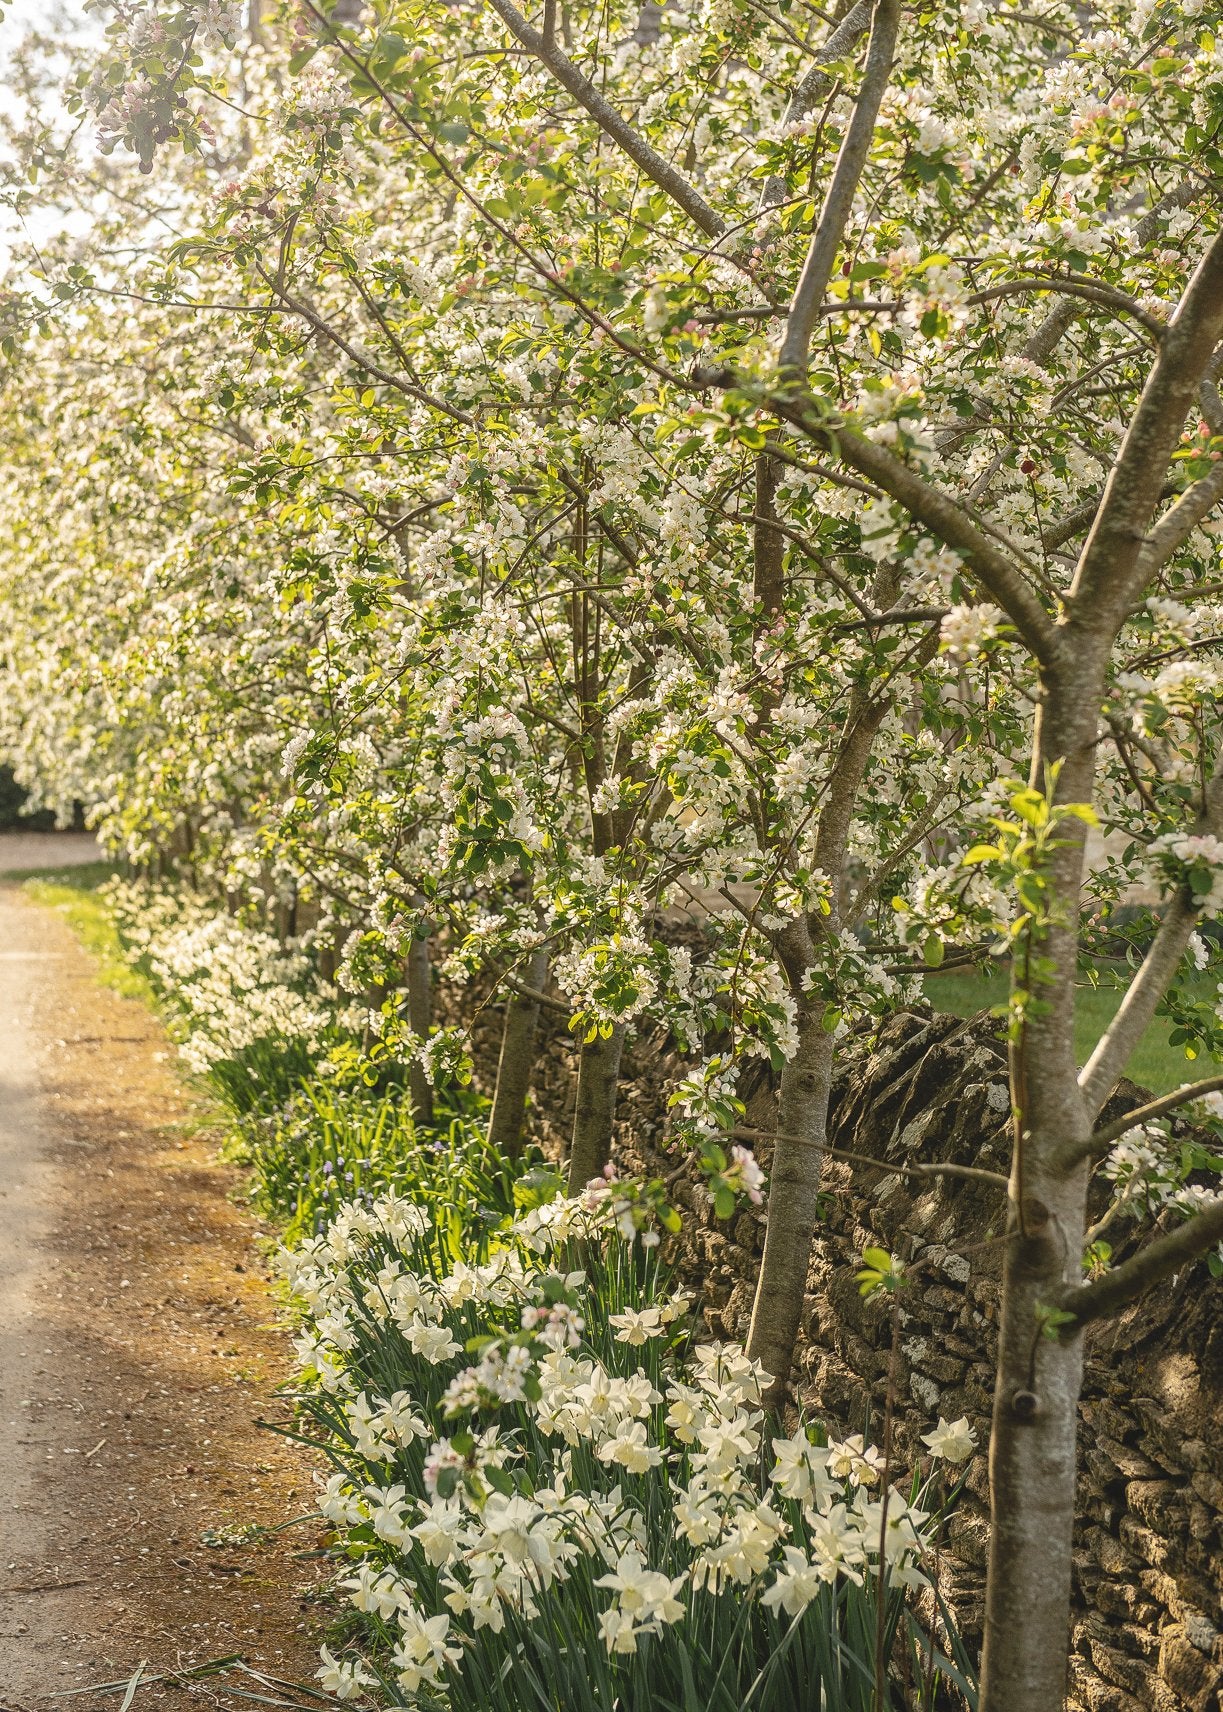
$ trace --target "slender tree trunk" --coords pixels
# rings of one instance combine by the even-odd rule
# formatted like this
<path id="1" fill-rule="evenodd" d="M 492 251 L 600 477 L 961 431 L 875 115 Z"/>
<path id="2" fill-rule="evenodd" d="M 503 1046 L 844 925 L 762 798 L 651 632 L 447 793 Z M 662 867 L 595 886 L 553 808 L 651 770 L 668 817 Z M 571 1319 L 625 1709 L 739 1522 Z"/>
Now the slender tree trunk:
<path id="1" fill-rule="evenodd" d="M 275 925 L 276 937 L 283 948 L 287 941 L 296 936 L 297 926 L 297 893 L 295 885 L 287 896 L 278 900 L 275 911 Z"/>
<path id="2" fill-rule="evenodd" d="M 411 941 L 407 958 L 407 974 L 409 1021 L 412 1032 L 422 1040 L 427 1038 L 431 1022 L 431 967 L 428 934 L 418 931 Z M 428 1125 L 433 1123 L 433 1090 L 422 1065 L 414 1060 L 409 1071 L 409 1091 L 413 1117 L 416 1123 Z"/>
<path id="3" fill-rule="evenodd" d="M 798 1049 L 782 1071 L 778 1118 L 778 1133 L 771 1172 L 765 1243 L 746 1348 L 750 1357 L 761 1362 L 772 1381 L 765 1394 L 765 1406 L 778 1407 L 784 1402 L 803 1307 L 812 1241 L 815 1228 L 835 1050 L 833 1039 L 822 1027 L 823 1006 L 800 1013 Z"/>
<path id="4" fill-rule="evenodd" d="M 1071 1588 L 1071 1548 L 1076 1485 L 1076 1430 L 1083 1361 L 1082 1336 L 1042 1336 L 1038 1311 L 1056 1299 L 1068 1277 L 1067 1248 L 1076 1272 L 1084 1225 L 1086 1168 L 1069 1181 L 1035 1180 L 1025 1194 L 1027 1235 L 1015 1229 L 1005 1257 L 997 1371 L 990 1446 L 991 1530 L 980 1712 L 1062 1712 L 1065 1697 Z"/>
<path id="5" fill-rule="evenodd" d="M 1045 1336 L 1041 1313 L 1081 1278 L 1088 1172 L 1086 1165 L 1065 1172 L 1057 1163 L 1059 1149 L 1090 1134 L 1091 1114 L 1079 1088 L 1074 1039 L 1079 897 L 1083 862 L 1083 827 L 1072 820 L 1060 833 L 1048 865 L 1054 919 L 1032 948 L 1049 972 L 1034 988 L 1038 1000 L 1011 1051 L 1011 1081 L 1015 1123 L 990 1452 L 991 1524 L 980 1712 L 1062 1712 L 1065 1698 L 1071 1589 L 1071 1552 L 1077 1468 L 1076 1433 L 1083 1360 L 1082 1337 L 1072 1329 Z M 1055 800 L 1084 803 L 1092 797 L 1097 697 L 1092 688 L 1090 659 L 1083 657 L 1075 683 L 1048 686 L 1035 737 L 1032 785 L 1044 790 L 1046 763 L 1062 761 Z M 1025 974 L 1018 960 L 1014 980 L 1022 986 Z"/>
<path id="6" fill-rule="evenodd" d="M 581 1048 L 574 1124 L 569 1163 L 568 1190 L 571 1195 L 579 1192 L 591 1179 L 600 1175 L 610 1159 L 613 1136 L 613 1126 L 625 1029 L 622 1024 L 616 1024 L 610 1037 L 599 1036 Z"/>
<path id="7" fill-rule="evenodd" d="M 574 690 L 580 716 L 582 765 L 589 802 L 593 853 L 601 859 L 613 848 L 617 834 L 610 812 L 596 805 L 607 776 L 604 720 L 599 704 L 602 653 L 600 605 L 592 606 L 588 592 L 574 592 L 571 603 L 571 626 Z M 576 1194 L 609 1163 L 612 1147 L 614 1117 L 625 1028 L 617 1023 L 608 1038 L 598 1035 L 581 1049 L 568 1177 L 569 1194 Z M 589 576 L 587 561 L 590 548 L 588 507 L 584 501 L 575 509 L 572 544 L 573 555 Z M 600 539 L 592 578 L 596 586 L 602 582 L 602 544 Z"/>
<path id="8" fill-rule="evenodd" d="M 538 1001 L 519 994 L 511 994 L 507 1002 L 494 1098 L 488 1129 L 489 1144 L 511 1159 L 519 1156 L 531 1075 L 535 1060 L 535 1039 L 540 1009 Z M 526 984 L 537 992 L 542 990 L 547 979 L 548 952 L 541 948 L 533 954 L 528 964 Z"/>

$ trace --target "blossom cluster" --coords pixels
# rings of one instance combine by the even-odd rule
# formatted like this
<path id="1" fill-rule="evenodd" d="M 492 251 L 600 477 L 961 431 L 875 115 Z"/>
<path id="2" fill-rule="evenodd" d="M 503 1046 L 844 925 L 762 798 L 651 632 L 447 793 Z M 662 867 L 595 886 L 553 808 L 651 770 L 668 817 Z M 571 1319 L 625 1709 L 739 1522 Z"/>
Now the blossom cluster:
<path id="1" fill-rule="evenodd" d="M 275 938 L 178 891 L 156 889 L 141 883 L 114 881 L 106 893 L 131 958 L 172 998 L 186 1020 L 181 1052 L 188 1066 L 201 1074 L 261 1043 L 297 1042 L 313 1058 L 322 1057 L 331 1041 L 357 1020 L 319 980 L 313 963 L 301 950 L 287 950 Z"/>
<path id="2" fill-rule="evenodd" d="M 800 1622 L 847 1586 L 867 1596 L 885 1566 L 889 1597 L 902 1598 L 923 1588 L 939 1504 L 937 1473 L 900 1491 L 879 1450 L 857 1436 L 832 1441 L 807 1421 L 781 1436 L 759 1407 L 766 1376 L 738 1345 L 702 1342 L 691 1321 L 691 1299 L 670 1289 L 650 1247 L 634 1262 L 608 1195 L 541 1201 L 443 1268 L 435 1203 L 388 1193 L 369 1206 L 346 1206 L 322 1234 L 282 1253 L 281 1267 L 305 1319 L 298 1346 L 303 1368 L 302 1405 L 326 1427 L 337 1472 L 328 1479 L 319 1507 L 357 1562 L 342 1586 L 367 1623 L 363 1656 L 325 1655 L 319 1680 L 341 1698 L 475 1682 L 491 1662 L 509 1678 L 546 1658 L 557 1626 L 589 1624 L 612 1668 L 636 1669 L 644 1643 L 684 1650 L 686 1630 L 738 1602 L 767 1620 Z M 941 1422 L 925 1439 L 932 1457 L 954 1466 L 976 1448 L 967 1424 Z"/>

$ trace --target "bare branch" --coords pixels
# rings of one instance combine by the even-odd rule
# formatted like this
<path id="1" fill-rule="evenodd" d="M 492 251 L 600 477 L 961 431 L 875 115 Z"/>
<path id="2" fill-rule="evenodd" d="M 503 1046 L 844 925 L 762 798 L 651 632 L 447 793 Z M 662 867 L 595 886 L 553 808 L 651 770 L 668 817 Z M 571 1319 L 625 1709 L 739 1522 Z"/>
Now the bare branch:
<path id="1" fill-rule="evenodd" d="M 1066 1292 L 1057 1305 L 1074 1316 L 1075 1325 L 1080 1327 L 1100 1319 L 1115 1316 L 1135 1301 L 1153 1285 L 1172 1275 L 1207 1252 L 1223 1239 L 1223 1196 L 1215 1204 L 1187 1220 L 1173 1231 L 1151 1243 L 1125 1262 L 1091 1282 Z"/>
<path id="2" fill-rule="evenodd" d="M 941 621 L 951 609 L 947 607 L 915 607 L 900 609 L 892 609 L 855 620 L 842 622 L 836 626 L 838 632 L 920 622 L 926 623 Z"/>
<path id="3" fill-rule="evenodd" d="M 826 94 L 832 85 L 832 79 L 825 67 L 851 54 L 871 23 L 872 0 L 858 0 L 820 47 L 818 59 L 808 69 L 796 87 L 786 110 L 784 124 L 796 123 L 805 117 L 816 100 Z"/>
<path id="4" fill-rule="evenodd" d="M 1202 380 L 1199 389 L 1199 401 L 1204 419 L 1214 435 L 1223 434 L 1223 402 L 1218 389 L 1219 370 L 1223 367 L 1223 351 L 1217 351 Z"/>
<path id="5" fill-rule="evenodd" d="M 1179 964 L 1201 913 L 1188 888 L 1184 888 L 1169 905 L 1152 943 L 1115 1016 L 1080 1073 L 1078 1082 L 1091 1110 L 1096 1111 L 1104 1104 L 1155 1014 L 1155 1010 Z"/>
<path id="6" fill-rule="evenodd" d="M 1139 561 L 1139 569 L 1143 585 L 1176 552 L 1223 498 L 1223 460 L 1213 466 L 1209 473 L 1188 487 L 1148 533 Z"/>
<path id="7" fill-rule="evenodd" d="M 261 276 L 289 312 L 299 317 L 320 337 L 332 344 L 371 377 L 459 423 L 472 427 L 476 419 L 467 412 L 430 394 L 422 388 L 386 369 L 336 329 L 307 302 L 294 298 L 262 266 L 256 265 Z"/>
<path id="8" fill-rule="evenodd" d="M 1091 1111 L 1099 1112 L 1146 1029 L 1179 964 L 1201 914 L 1201 906 L 1186 885 L 1170 903 L 1152 943 L 1115 1016 L 1080 1073 L 1079 1086 Z M 1223 768 L 1207 784 L 1205 810 L 1195 830 L 1215 834 L 1223 820 Z"/>
<path id="9" fill-rule="evenodd" d="M 1005 281 L 971 294 L 967 301 L 973 304 L 981 304 L 1018 293 L 1049 292 L 1059 296 L 1076 297 L 1101 306 L 1114 308 L 1136 320 L 1157 342 L 1163 338 L 1168 326 L 1131 296 L 1104 283 L 1077 276 L 1037 276 Z"/>
<path id="10" fill-rule="evenodd" d="M 793 299 L 779 358 L 782 371 L 805 377 L 811 339 L 867 158 L 879 110 L 891 73 L 900 17 L 900 0 L 876 0 L 863 81 L 834 169 L 832 178 Z"/>
<path id="11" fill-rule="evenodd" d="M 871 22 L 872 0 L 857 0 L 851 9 L 825 40 L 818 51 L 818 56 L 795 87 L 787 107 L 783 122 L 787 127 L 804 119 L 816 101 L 829 93 L 834 83 L 826 67 L 852 53 Z M 771 175 L 766 181 L 761 197 L 760 205 L 762 210 L 774 207 L 783 201 L 786 195 L 786 180 L 781 176 Z"/>
<path id="12" fill-rule="evenodd" d="M 1086 542 L 1068 598 L 1072 626 L 1098 643 L 1115 636 L 1146 575 L 1143 560 L 1148 525 L 1167 476 L 1169 462 L 1185 420 L 1223 331 L 1223 234 L 1217 235 L 1208 248 L 1167 327 L 1155 361 L 1107 481 L 1097 518 Z"/>
<path id="13" fill-rule="evenodd" d="M 1208 187 L 1197 180 L 1187 178 L 1183 180 L 1163 196 L 1138 222 L 1136 232 L 1138 243 L 1145 245 L 1158 235 L 1160 223 L 1164 217 L 1183 209 Z"/>
<path id="14" fill-rule="evenodd" d="M 1045 366 L 1057 345 L 1073 323 L 1078 311 L 1075 300 L 1060 296 L 1025 344 L 1021 353 L 1026 359 Z"/>
<path id="15" fill-rule="evenodd" d="M 821 1154 L 847 1162 L 875 1168 L 887 1174 L 929 1179 L 944 1176 L 985 1183 L 992 1187 L 1006 1189 L 1010 1181 L 1004 1174 L 977 1167 L 932 1163 L 902 1164 L 860 1153 L 819 1144 L 817 1149 Z M 725 1132 L 732 1136 L 752 1140 L 782 1141 L 805 1147 L 818 1146 L 802 1137 L 743 1126 L 735 1126 Z"/>
<path id="16" fill-rule="evenodd" d="M 1042 532 L 1042 541 L 1046 551 L 1053 551 L 1070 540 L 1081 530 L 1091 524 L 1100 506 L 1100 495 L 1083 502 L 1059 519 L 1046 526 Z M 1179 491 L 1174 483 L 1166 482 L 1160 496 L 1161 500 L 1174 497 Z"/>
<path id="17" fill-rule="evenodd" d="M 572 1008 L 550 995 L 507 975 L 501 975 L 499 984 L 531 1002 L 551 1011 L 555 1014 L 564 1016 L 568 1020 L 572 1015 Z"/>

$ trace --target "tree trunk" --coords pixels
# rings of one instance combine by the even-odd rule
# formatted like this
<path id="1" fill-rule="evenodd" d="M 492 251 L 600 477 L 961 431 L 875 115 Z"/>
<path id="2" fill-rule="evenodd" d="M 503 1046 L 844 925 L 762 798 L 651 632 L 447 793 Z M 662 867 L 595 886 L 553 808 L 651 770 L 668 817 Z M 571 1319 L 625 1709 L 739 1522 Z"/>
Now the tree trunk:
<path id="1" fill-rule="evenodd" d="M 1025 1193 L 1027 1235 L 1016 1229 L 1006 1252 L 990 1449 L 991 1529 L 980 1712 L 1062 1712 L 1065 1698 L 1071 1589 L 1071 1551 L 1076 1482 L 1076 1429 L 1083 1360 L 1082 1335 L 1044 1337 L 1037 1311 L 1055 1300 L 1072 1270 L 1077 1275 L 1085 1212 L 1086 1168 L 1069 1181 L 1034 1182 Z"/>
<path id="2" fill-rule="evenodd" d="M 1085 1165 L 1066 1171 L 1057 1164 L 1061 1147 L 1087 1138 L 1093 1121 L 1079 1087 L 1074 1041 L 1079 903 L 1083 863 L 1083 827 L 1073 820 L 1062 829 L 1048 861 L 1053 917 L 1031 946 L 1047 971 L 1035 988 L 1040 1000 L 1011 1046 L 1011 1089 L 1015 1120 L 990 1453 L 991 1523 L 980 1712 L 1062 1712 L 1065 1698 L 1071 1589 L 1071 1552 L 1077 1467 L 1075 1442 L 1083 1357 L 1081 1333 L 1042 1326 L 1041 1312 L 1081 1278 L 1088 1172 Z M 1085 652 L 1072 679 L 1046 682 L 1046 697 L 1037 715 L 1031 783 L 1043 791 L 1048 762 L 1062 761 L 1055 801 L 1089 802 L 1093 793 L 1095 718 L 1101 692 L 1093 681 L 1093 663 Z M 1027 977 L 1018 954 L 1012 981 L 1021 986 Z"/>
<path id="3" fill-rule="evenodd" d="M 811 1244 L 815 1228 L 835 1049 L 833 1037 L 822 1028 L 823 1006 L 801 1013 L 799 1047 L 782 1072 L 778 1119 L 778 1134 L 771 1173 L 764 1253 L 754 1303 L 747 1348 L 750 1358 L 761 1361 L 771 1380 L 764 1399 L 767 1407 L 779 1407 L 785 1398 L 805 1294 Z"/>
<path id="4" fill-rule="evenodd" d="M 591 1179 L 600 1175 L 610 1159 L 613 1135 L 613 1125 L 625 1031 L 623 1024 L 616 1024 L 609 1038 L 598 1035 L 581 1049 L 575 1115 L 569 1164 L 568 1193 L 577 1194 Z"/>
<path id="5" fill-rule="evenodd" d="M 431 970 L 428 934 L 418 929 L 411 942 L 407 958 L 407 973 L 409 1022 L 413 1033 L 423 1041 L 428 1037 L 431 1021 Z M 414 1059 L 409 1069 L 409 1090 L 413 1117 L 416 1124 L 431 1125 L 434 1117 L 432 1087 L 421 1064 Z"/>
<path id="6" fill-rule="evenodd" d="M 530 1079 L 535 1060 L 535 1038 L 539 1014 L 539 1001 L 512 992 L 507 1002 L 494 1098 L 488 1129 L 488 1143 L 510 1159 L 520 1155 Z M 527 967 L 526 985 L 541 992 L 547 979 L 548 955 L 546 949 L 539 949 L 532 955 Z"/>

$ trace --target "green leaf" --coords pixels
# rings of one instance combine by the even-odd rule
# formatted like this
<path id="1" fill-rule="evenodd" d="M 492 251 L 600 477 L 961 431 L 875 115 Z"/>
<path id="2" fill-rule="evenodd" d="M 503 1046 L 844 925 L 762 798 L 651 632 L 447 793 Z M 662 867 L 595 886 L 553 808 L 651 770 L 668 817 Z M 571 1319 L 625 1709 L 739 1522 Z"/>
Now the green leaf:
<path id="1" fill-rule="evenodd" d="M 487 1484 L 500 1494 L 507 1497 L 513 1496 L 514 1490 L 514 1483 L 512 1475 L 506 1470 L 492 1465 L 486 1465 L 481 1472 Z"/>
<path id="2" fill-rule="evenodd" d="M 1051 1341 L 1057 1341 L 1061 1328 L 1074 1323 L 1076 1317 L 1072 1312 L 1049 1305 L 1038 1303 L 1034 1311 L 1041 1336 Z"/>

